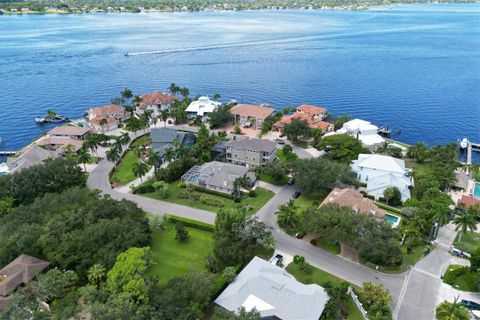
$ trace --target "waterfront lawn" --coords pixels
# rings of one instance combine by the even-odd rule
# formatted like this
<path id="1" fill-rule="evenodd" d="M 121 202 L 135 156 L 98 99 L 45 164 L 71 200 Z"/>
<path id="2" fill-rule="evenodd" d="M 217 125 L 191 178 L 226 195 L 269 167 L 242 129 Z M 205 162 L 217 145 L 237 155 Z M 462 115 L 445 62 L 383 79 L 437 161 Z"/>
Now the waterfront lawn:
<path id="1" fill-rule="evenodd" d="M 306 284 L 317 284 L 321 286 L 327 282 L 331 282 L 337 284 L 348 281 L 346 281 L 320 269 L 310 266 L 311 270 L 311 273 L 306 273 L 301 270 L 299 264 L 290 263 L 285 270 L 295 277 L 297 281 Z M 352 298 L 349 298 L 349 301 L 344 305 L 348 313 L 348 320 L 364 320 L 360 312 L 354 303 Z M 355 286 L 351 284 L 355 288 L 359 288 Z"/>
<path id="2" fill-rule="evenodd" d="M 184 227 L 189 231 L 190 239 L 185 242 L 181 242 L 175 239 L 176 232 L 174 223 L 166 223 L 166 230 L 160 230 L 156 229 L 152 230 L 152 241 L 151 245 L 153 265 L 148 272 L 148 276 L 157 276 L 161 285 L 165 285 L 172 278 L 185 275 L 188 271 L 193 269 L 200 270 L 205 270 L 205 257 L 209 255 L 213 250 L 214 244 L 213 233 L 207 231 L 189 227 Z"/>
<path id="3" fill-rule="evenodd" d="M 155 192 L 144 194 L 144 196 L 159 200 L 170 202 L 212 212 L 216 212 L 221 208 L 235 208 L 243 206 L 247 206 L 250 208 L 249 212 L 254 213 L 257 211 L 274 196 L 274 192 L 261 188 L 257 188 L 255 189 L 257 196 L 255 197 L 250 197 L 247 195 L 243 196 L 240 202 L 236 203 L 232 199 L 218 195 L 206 193 L 196 190 L 192 193 L 197 196 L 197 198 L 203 195 L 209 198 L 214 199 L 223 204 L 223 206 L 219 207 L 204 203 L 197 199 L 190 200 L 179 197 L 179 196 L 185 189 L 180 187 L 178 182 L 171 184 L 169 196 L 163 199 L 157 192 Z"/>
<path id="4" fill-rule="evenodd" d="M 124 156 L 120 162 L 115 169 L 111 177 L 111 182 L 117 184 L 124 185 L 136 179 L 135 175 L 134 175 L 132 170 L 134 165 L 138 160 L 135 151 L 129 150 Z M 148 170 L 150 170 L 150 166 L 148 166 Z"/>
<path id="5" fill-rule="evenodd" d="M 458 241 L 459 236 L 458 234 L 453 244 L 455 247 L 463 251 L 469 252 L 471 254 L 476 253 L 474 252 L 480 248 L 480 233 L 476 232 L 467 232 L 466 234 L 461 236 L 461 242 Z"/>

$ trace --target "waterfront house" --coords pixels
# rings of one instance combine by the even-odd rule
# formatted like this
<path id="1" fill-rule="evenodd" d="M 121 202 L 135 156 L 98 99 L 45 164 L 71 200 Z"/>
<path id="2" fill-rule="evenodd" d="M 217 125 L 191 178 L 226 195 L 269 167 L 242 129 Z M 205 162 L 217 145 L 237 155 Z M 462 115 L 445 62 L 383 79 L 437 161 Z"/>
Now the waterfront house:
<path id="1" fill-rule="evenodd" d="M 378 208 L 371 199 L 364 197 L 361 193 L 356 190 L 347 188 L 343 189 L 339 188 L 334 188 L 329 194 L 323 201 L 319 206 L 323 206 L 329 204 L 335 204 L 344 207 L 350 207 L 354 212 L 364 214 L 370 214 L 374 215 L 379 218 L 383 218 L 387 212 Z"/>
<path id="2" fill-rule="evenodd" d="M 410 188 L 412 185 L 411 170 L 405 167 L 405 161 L 393 157 L 375 154 L 359 154 L 357 160 L 352 161 L 351 167 L 353 171 L 357 173 L 357 179 L 367 185 L 367 193 L 374 196 L 377 199 L 384 196 L 383 195 L 384 190 L 390 187 L 397 187 L 401 194 L 403 201 L 410 199 Z"/>
<path id="3" fill-rule="evenodd" d="M 316 284 L 303 284 L 297 281 L 283 269 L 258 257 L 254 257 L 247 265 L 218 297 L 215 301 L 217 305 L 226 310 L 237 313 L 242 306 L 247 312 L 255 308 L 261 314 L 261 319 L 301 320 L 318 320 L 322 314 L 329 297 L 325 290 L 320 286 Z"/>
<path id="4" fill-rule="evenodd" d="M 130 112 L 126 111 L 125 107 L 111 104 L 104 106 L 92 108 L 89 109 L 87 117 L 87 121 L 94 129 L 98 131 L 105 132 L 111 131 L 117 128 L 123 122 L 130 117 Z"/>
<path id="5" fill-rule="evenodd" d="M 59 126 L 52 129 L 48 132 L 49 137 L 60 138 L 70 138 L 84 141 L 88 135 L 93 134 L 94 132 L 91 128 L 87 127 L 74 126 L 70 125 L 62 125 L 64 126 Z"/>
<path id="6" fill-rule="evenodd" d="M 480 199 L 475 198 L 472 196 L 466 195 L 464 194 L 457 202 L 457 206 L 462 207 L 469 208 L 473 206 L 479 206 L 480 204 Z"/>
<path id="7" fill-rule="evenodd" d="M 0 270 L 0 311 L 4 311 L 7 310 L 8 306 L 12 299 L 11 293 L 22 285 L 26 284 L 48 267 L 50 263 L 46 261 L 24 254 L 22 254 Z"/>
<path id="8" fill-rule="evenodd" d="M 270 140 L 250 138 L 245 138 L 237 137 L 237 139 L 229 141 L 225 144 L 226 148 L 226 158 L 227 162 L 248 167 L 255 167 L 263 164 L 267 162 L 272 161 L 276 158 L 276 143 Z"/>
<path id="9" fill-rule="evenodd" d="M 249 177 L 252 185 L 256 182 L 256 177 L 254 173 L 249 171 L 249 169 L 245 167 L 216 161 L 211 161 L 213 162 L 205 163 L 200 166 L 194 166 L 181 177 L 182 181 L 212 190 L 228 194 L 232 194 L 235 190 L 234 181 L 240 177 Z"/>
<path id="10" fill-rule="evenodd" d="M 86 137 L 94 132 L 92 128 L 86 127 L 82 127 L 69 125 L 65 125 L 54 128 L 49 131 L 47 135 L 37 140 L 36 144 L 43 147 L 44 149 L 52 151 L 56 151 L 62 154 L 68 153 L 70 154 L 74 154 L 83 147 Z"/>
<path id="11" fill-rule="evenodd" d="M 177 97 L 169 94 L 157 91 L 153 91 L 153 92 L 149 94 L 145 94 L 141 96 L 142 100 L 141 105 L 137 106 L 135 112 L 139 115 L 143 114 L 145 110 L 152 111 L 153 115 L 158 116 L 162 110 L 169 110 L 174 101 L 178 99 Z"/>
<path id="12" fill-rule="evenodd" d="M 230 109 L 230 113 L 234 116 L 234 123 L 240 125 L 244 127 L 250 127 L 256 130 L 261 128 L 263 121 L 269 116 L 273 114 L 275 110 L 271 108 L 258 105 L 246 104 L 238 104 Z"/>
<path id="13" fill-rule="evenodd" d="M 152 128 L 150 133 L 151 141 L 151 149 L 161 156 L 163 156 L 168 148 L 175 149 L 174 142 L 176 140 L 181 144 L 187 147 L 192 147 L 195 142 L 195 135 L 192 133 L 180 131 L 172 128 Z"/>
<path id="14" fill-rule="evenodd" d="M 46 150 L 36 144 L 32 144 L 21 151 L 18 157 L 11 157 L 7 158 L 6 165 L 9 168 L 8 173 L 20 172 L 22 170 L 36 165 L 43 164 L 43 162 L 49 159 L 57 158 L 60 154 L 58 152 Z"/>
<path id="15" fill-rule="evenodd" d="M 343 127 L 335 132 L 330 132 L 324 135 L 327 136 L 337 134 L 347 134 L 356 138 L 361 141 L 362 145 L 369 149 L 373 151 L 375 150 L 385 142 L 385 139 L 378 134 L 378 127 L 370 123 L 370 122 L 359 119 L 354 119 L 345 123 L 344 123 Z"/>
<path id="16" fill-rule="evenodd" d="M 295 109 L 294 113 L 286 116 L 274 124 L 274 129 L 278 131 L 283 132 L 284 126 L 289 124 L 295 119 L 301 120 L 306 122 L 309 128 L 314 129 L 319 129 L 324 133 L 332 131 L 334 128 L 333 124 L 324 120 L 327 116 L 327 109 L 319 107 L 310 105 L 301 105 Z"/>
<path id="17" fill-rule="evenodd" d="M 220 102 L 214 101 L 209 99 L 209 97 L 203 96 L 198 99 L 199 100 L 193 101 L 192 101 L 185 111 L 186 111 L 189 118 L 194 118 L 198 116 L 202 117 L 203 121 L 208 119 L 208 114 L 216 110 L 221 104 Z"/>

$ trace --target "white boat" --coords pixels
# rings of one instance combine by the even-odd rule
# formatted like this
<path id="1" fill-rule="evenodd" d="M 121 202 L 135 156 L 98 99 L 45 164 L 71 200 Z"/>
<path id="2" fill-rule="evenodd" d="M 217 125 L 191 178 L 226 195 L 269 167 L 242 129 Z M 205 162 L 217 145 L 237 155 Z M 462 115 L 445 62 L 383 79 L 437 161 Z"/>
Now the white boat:
<path id="1" fill-rule="evenodd" d="M 460 143 L 460 148 L 465 149 L 469 146 L 468 145 L 469 142 L 467 138 L 463 138 Z"/>

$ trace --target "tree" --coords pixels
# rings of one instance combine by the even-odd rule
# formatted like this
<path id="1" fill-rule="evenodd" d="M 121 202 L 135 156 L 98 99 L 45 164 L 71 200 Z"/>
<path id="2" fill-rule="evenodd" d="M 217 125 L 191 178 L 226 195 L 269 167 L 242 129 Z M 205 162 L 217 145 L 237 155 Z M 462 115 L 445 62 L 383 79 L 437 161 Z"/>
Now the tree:
<path id="1" fill-rule="evenodd" d="M 407 151 L 407 156 L 415 160 L 419 163 L 424 163 L 427 158 L 428 158 L 429 154 L 429 150 L 425 142 L 417 142 L 416 144 L 409 147 Z"/>
<path id="2" fill-rule="evenodd" d="M 359 289 L 358 295 L 360 300 L 367 311 L 370 311 L 371 307 L 376 304 L 386 306 L 388 307 L 392 300 L 389 290 L 381 283 L 379 285 L 375 285 L 370 282 L 364 282 L 361 289 Z"/>
<path id="3" fill-rule="evenodd" d="M 104 266 L 100 264 L 94 264 L 88 271 L 87 277 L 90 284 L 94 285 L 98 288 L 99 287 L 101 282 L 105 279 L 106 275 L 106 270 Z"/>
<path id="4" fill-rule="evenodd" d="M 117 163 L 122 159 L 121 154 L 121 147 L 115 144 L 106 152 L 106 156 L 107 160 L 113 163 Z"/>
<path id="5" fill-rule="evenodd" d="M 142 129 L 142 122 L 137 118 L 133 116 L 124 121 L 126 129 L 135 133 L 135 138 L 137 134 L 136 132 Z"/>
<path id="6" fill-rule="evenodd" d="M 123 88 L 125 89 L 122 91 L 121 92 L 121 96 L 124 100 L 128 100 L 132 98 L 133 96 L 133 94 L 131 90 L 127 88 Z"/>
<path id="7" fill-rule="evenodd" d="M 102 141 L 101 137 L 97 134 L 90 134 L 92 135 L 88 135 L 86 139 L 85 146 L 86 148 L 90 149 L 92 154 L 96 154 L 98 147 Z"/>
<path id="8" fill-rule="evenodd" d="M 469 230 L 474 232 L 477 228 L 476 223 L 477 225 L 476 217 L 472 212 L 467 210 L 467 211 L 462 212 L 454 218 L 453 222 L 456 226 L 455 230 L 460 231 L 458 241 L 461 242 L 462 235 L 465 235 Z"/>
<path id="9" fill-rule="evenodd" d="M 152 185 L 155 191 L 159 193 L 162 199 L 168 197 L 170 190 L 170 185 L 167 183 L 163 181 L 155 181 Z"/>
<path id="10" fill-rule="evenodd" d="M 86 167 L 86 163 L 90 161 L 91 157 L 85 149 L 83 146 L 77 153 L 76 160 L 77 158 L 78 163 L 84 164 L 83 165 L 85 173 L 87 171 Z"/>
<path id="11" fill-rule="evenodd" d="M 243 307 L 240 307 L 238 311 L 238 315 L 232 312 L 227 311 L 219 308 L 215 308 L 215 311 L 211 319 L 212 320 L 261 320 L 261 314 L 254 308 L 249 311 L 245 311 L 247 310 Z"/>
<path id="12" fill-rule="evenodd" d="M 139 95 L 135 95 L 132 102 L 133 102 L 134 106 L 138 107 L 139 106 L 140 106 L 143 101 L 143 97 L 142 99 Z"/>
<path id="13" fill-rule="evenodd" d="M 166 124 L 168 119 L 170 115 L 170 113 L 168 109 L 162 109 L 160 113 L 160 117 L 164 123 L 165 128 L 166 126 Z"/>
<path id="14" fill-rule="evenodd" d="M 281 181 L 289 172 L 289 170 L 285 164 L 280 161 L 271 161 L 266 163 L 261 167 L 259 167 L 261 172 L 266 175 L 271 177 L 277 182 Z"/>
<path id="15" fill-rule="evenodd" d="M 470 315 L 468 311 L 462 304 L 458 302 L 459 297 L 457 296 L 452 303 L 445 301 L 436 307 L 436 320 L 467 320 L 471 319 Z"/>
<path id="16" fill-rule="evenodd" d="M 180 89 L 179 85 L 178 87 L 175 83 L 172 83 L 169 88 L 169 90 L 172 95 L 176 95 L 179 91 Z"/>
<path id="17" fill-rule="evenodd" d="M 138 163 L 133 164 L 132 171 L 135 176 L 135 177 L 139 177 L 141 181 L 142 184 L 143 182 L 143 176 L 145 176 L 148 171 L 148 167 L 145 163 L 141 162 L 136 162 Z"/>
<path id="18" fill-rule="evenodd" d="M 277 216 L 280 226 L 290 228 L 295 228 L 299 220 L 296 212 L 296 208 L 294 203 L 292 199 L 289 202 L 280 206 L 279 209 Z"/>
<path id="19" fill-rule="evenodd" d="M 154 173 L 156 174 L 158 169 L 162 164 L 162 157 L 157 153 L 154 150 L 150 149 L 148 155 L 148 164 L 154 167 Z"/>
<path id="20" fill-rule="evenodd" d="M 251 186 L 251 181 L 249 177 L 245 176 L 240 176 L 242 177 L 238 177 L 235 179 L 233 184 L 235 191 L 234 190 L 235 195 L 239 196 L 241 192 L 240 190 L 243 188 L 244 189 L 249 189 Z"/>
<path id="21" fill-rule="evenodd" d="M 216 101 L 218 101 L 221 97 L 222 96 L 218 93 L 214 93 L 212 96 L 212 99 Z"/>
<path id="22" fill-rule="evenodd" d="M 350 167 L 346 164 L 332 161 L 324 158 L 311 158 L 309 159 L 298 159 L 294 164 L 292 168 L 297 187 L 301 190 L 308 193 L 314 192 L 322 188 L 338 183 L 356 183 L 356 175 L 352 172 Z"/>
<path id="23" fill-rule="evenodd" d="M 110 292 L 119 296 L 135 302 L 144 302 L 148 301 L 148 295 L 149 289 L 146 281 L 145 274 L 151 263 L 151 252 L 149 247 L 137 248 L 138 247 L 133 247 L 118 255 L 116 262 L 112 269 L 108 273 L 106 286 L 109 291 Z"/>
<path id="24" fill-rule="evenodd" d="M 222 277 L 225 282 L 229 284 L 230 283 L 234 281 L 237 275 L 235 267 L 227 267 L 223 270 L 222 275 Z"/>
<path id="25" fill-rule="evenodd" d="M 209 114 L 209 120 L 210 128 L 217 128 L 221 127 L 230 122 L 233 121 L 234 118 L 230 111 L 231 106 L 227 105 L 225 106 L 220 106 L 215 110 Z"/>
<path id="26" fill-rule="evenodd" d="M 233 132 L 238 135 L 239 134 L 243 133 L 242 132 L 240 125 L 237 123 L 234 127 Z"/>
<path id="27" fill-rule="evenodd" d="M 126 132 L 119 136 L 117 141 L 121 146 L 125 146 L 129 144 L 131 141 L 129 134 Z"/>
<path id="28" fill-rule="evenodd" d="M 306 121 L 299 119 L 293 119 L 291 123 L 289 124 L 284 125 L 284 133 L 290 141 L 291 140 L 293 143 L 297 143 L 301 137 L 308 137 L 310 134 L 310 129 Z"/>
<path id="29" fill-rule="evenodd" d="M 319 142 L 316 147 L 319 150 L 328 150 L 328 159 L 334 160 L 350 164 L 351 161 L 357 159 L 359 154 L 364 153 L 371 153 L 368 149 L 362 146 L 361 142 L 355 138 L 349 135 L 345 134 L 336 134 L 331 136 L 323 137 Z"/>
<path id="30" fill-rule="evenodd" d="M 386 200 L 387 205 L 397 205 L 401 204 L 401 194 L 398 188 L 396 187 L 389 187 L 384 190 L 383 195 Z"/>
<path id="31" fill-rule="evenodd" d="M 203 123 L 203 117 L 198 115 L 196 116 L 195 116 L 193 120 L 193 124 L 198 127 L 200 127 Z"/>
<path id="32" fill-rule="evenodd" d="M 171 162 L 175 157 L 175 152 L 173 148 L 169 147 L 170 148 L 166 148 L 163 157 L 164 161 L 169 162 Z"/>
<path id="33" fill-rule="evenodd" d="M 188 232 L 184 226 L 183 223 L 179 222 L 177 222 L 176 225 L 176 234 L 175 238 L 176 240 L 180 240 L 182 242 L 189 240 L 190 236 Z"/>
<path id="34" fill-rule="evenodd" d="M 343 115 L 339 117 L 334 121 L 334 129 L 335 131 L 341 129 L 343 126 L 343 124 L 351 120 L 351 116 L 349 115 Z"/>
<path id="35" fill-rule="evenodd" d="M 478 249 L 476 251 L 471 253 L 470 262 L 470 271 L 473 272 L 477 272 L 480 268 L 480 248 L 476 248 Z"/>

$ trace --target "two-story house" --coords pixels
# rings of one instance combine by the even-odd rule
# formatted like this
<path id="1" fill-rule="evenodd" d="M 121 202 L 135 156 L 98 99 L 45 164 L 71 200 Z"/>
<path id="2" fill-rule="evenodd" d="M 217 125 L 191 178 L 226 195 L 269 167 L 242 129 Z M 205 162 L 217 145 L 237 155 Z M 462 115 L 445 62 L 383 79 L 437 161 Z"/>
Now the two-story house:
<path id="1" fill-rule="evenodd" d="M 104 132 L 110 131 L 119 127 L 117 126 L 130 117 L 130 112 L 126 111 L 125 107 L 111 104 L 112 105 L 108 105 L 100 107 L 90 108 L 87 115 L 87 121 L 90 125 L 90 126 L 99 131 Z"/>
<path id="2" fill-rule="evenodd" d="M 174 101 L 178 99 L 177 97 L 166 93 L 162 93 L 158 91 L 154 91 L 149 94 L 145 94 L 141 96 L 142 100 L 141 105 L 137 106 L 135 112 L 139 115 L 143 114 L 145 110 L 152 111 L 153 115 L 158 116 L 162 110 L 168 110 L 171 106 Z"/>
<path id="3" fill-rule="evenodd" d="M 255 167 L 274 160 L 276 157 L 275 153 L 276 149 L 276 143 L 270 140 L 249 138 L 240 139 L 236 139 L 226 143 L 226 158 L 227 162 L 248 167 Z"/>
<path id="4" fill-rule="evenodd" d="M 284 126 L 291 124 L 294 119 L 305 121 L 310 129 L 319 129 L 324 133 L 332 131 L 334 129 L 334 125 L 330 122 L 324 121 L 328 114 L 326 109 L 320 107 L 309 105 L 301 105 L 296 108 L 294 113 L 290 115 L 284 117 L 274 124 L 274 129 L 283 132 Z"/>

